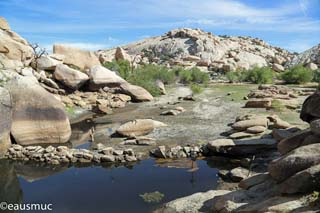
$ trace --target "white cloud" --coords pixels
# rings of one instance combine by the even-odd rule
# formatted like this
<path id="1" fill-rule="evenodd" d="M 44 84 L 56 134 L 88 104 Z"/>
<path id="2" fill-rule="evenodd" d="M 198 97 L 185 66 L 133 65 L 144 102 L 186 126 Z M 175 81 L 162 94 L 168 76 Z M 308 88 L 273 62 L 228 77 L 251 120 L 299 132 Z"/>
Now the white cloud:
<path id="1" fill-rule="evenodd" d="M 319 41 L 312 40 L 305 38 L 301 38 L 297 39 L 289 40 L 283 47 L 290 51 L 294 51 L 299 53 L 309 49 L 318 44 L 319 44 Z"/>

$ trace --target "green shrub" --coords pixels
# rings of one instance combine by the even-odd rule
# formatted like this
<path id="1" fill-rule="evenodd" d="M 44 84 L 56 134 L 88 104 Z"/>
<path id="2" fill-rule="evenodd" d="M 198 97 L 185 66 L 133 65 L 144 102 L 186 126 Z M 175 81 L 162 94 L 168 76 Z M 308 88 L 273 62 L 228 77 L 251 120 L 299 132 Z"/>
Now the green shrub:
<path id="1" fill-rule="evenodd" d="M 310 69 L 306 68 L 301 65 L 298 65 L 291 68 L 287 71 L 282 74 L 281 73 L 281 78 L 285 83 L 296 84 L 300 84 L 309 82 L 314 78 L 313 73 Z"/>
<path id="2" fill-rule="evenodd" d="M 206 84 L 208 83 L 210 79 L 208 74 L 204 72 L 202 72 L 199 68 L 195 67 L 189 70 L 181 68 L 182 67 L 175 67 L 177 68 L 173 68 L 173 71 L 179 79 L 181 83 L 188 84 L 193 83 Z"/>
<path id="3" fill-rule="evenodd" d="M 313 71 L 313 77 L 312 81 L 315 82 L 316 82 L 320 83 L 320 69 L 316 69 L 318 70 Z"/>
<path id="4" fill-rule="evenodd" d="M 276 100 L 272 100 L 271 107 L 273 110 L 280 112 L 285 110 L 285 108 L 286 108 L 280 100 L 274 99 Z"/>
<path id="5" fill-rule="evenodd" d="M 108 62 L 104 64 L 105 67 L 113 71 L 114 71 L 118 72 L 120 76 L 126 80 L 129 78 L 132 73 L 133 72 L 129 61 L 125 60 L 117 60 L 119 61 L 113 60 L 112 62 Z"/>
<path id="6" fill-rule="evenodd" d="M 136 75 L 141 76 L 145 78 L 149 78 L 155 80 L 153 81 L 160 80 L 165 84 L 170 84 L 174 82 L 176 77 L 174 72 L 173 72 L 164 66 L 149 64 L 141 66 L 140 66 L 134 70 L 133 76 L 134 75 Z"/>
<path id="7" fill-rule="evenodd" d="M 243 72 L 243 80 L 246 81 L 258 84 L 265 84 L 272 83 L 273 81 L 273 72 L 271 68 L 267 67 L 263 67 L 259 68 L 260 67 L 256 67 L 252 69 L 245 72 Z"/>
<path id="8" fill-rule="evenodd" d="M 203 87 L 201 85 L 192 83 L 190 86 L 190 88 L 193 93 L 194 94 L 198 94 L 202 92 L 203 92 Z"/>
<path id="9" fill-rule="evenodd" d="M 229 72 L 226 74 L 226 78 L 228 79 L 230 83 L 241 82 L 245 79 L 243 79 L 244 77 L 244 72 L 242 71 L 232 71 L 234 72 Z"/>

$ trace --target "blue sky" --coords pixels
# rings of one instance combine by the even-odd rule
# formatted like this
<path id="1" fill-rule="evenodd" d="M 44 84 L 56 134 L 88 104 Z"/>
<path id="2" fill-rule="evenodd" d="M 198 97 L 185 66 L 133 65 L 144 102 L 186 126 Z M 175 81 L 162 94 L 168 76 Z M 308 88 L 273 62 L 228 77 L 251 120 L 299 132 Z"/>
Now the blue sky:
<path id="1" fill-rule="evenodd" d="M 199 28 L 220 36 L 221 34 L 249 36 L 262 38 L 271 44 L 285 48 L 291 51 L 300 52 L 320 43 L 320 0 L 0 0 L 0 16 L 4 17 L 9 21 L 11 28 L 33 43 L 36 42 L 50 49 L 53 43 L 61 43 L 87 49 L 97 50 L 119 45 L 142 39 L 146 37 L 160 35 L 174 28 L 183 27 Z"/>

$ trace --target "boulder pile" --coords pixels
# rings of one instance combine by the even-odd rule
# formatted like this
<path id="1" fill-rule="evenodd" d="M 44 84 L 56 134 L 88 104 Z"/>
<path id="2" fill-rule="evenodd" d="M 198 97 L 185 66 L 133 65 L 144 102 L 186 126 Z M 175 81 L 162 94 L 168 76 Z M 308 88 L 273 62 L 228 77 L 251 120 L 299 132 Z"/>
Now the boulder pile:
<path id="1" fill-rule="evenodd" d="M 154 37 L 126 45 L 121 48 L 114 48 L 106 50 L 102 50 L 97 52 L 102 63 L 113 60 L 116 53 L 116 59 L 129 59 L 134 64 L 156 63 L 171 66 L 183 66 L 187 68 L 195 66 L 205 71 L 222 71 L 226 72 L 241 69 L 247 70 L 256 66 L 270 66 L 275 72 L 282 72 L 287 62 L 291 61 L 294 55 L 283 49 L 269 45 L 264 41 L 257 38 L 229 36 L 219 36 L 197 29 L 182 28 L 172 30 L 161 36 Z"/>
<path id="2" fill-rule="evenodd" d="M 81 50 L 61 45 L 54 45 L 53 50 L 53 54 L 48 54 L 44 51 L 39 49 L 38 45 L 31 45 L 27 41 L 11 30 L 9 24 L 0 16 L 0 112 L 2 116 L 0 123 L 0 157 L 3 157 L 11 143 L 12 138 L 18 145 L 53 144 L 62 144 L 69 141 L 71 134 L 71 129 L 66 109 L 77 107 L 96 112 L 110 114 L 113 108 L 125 107 L 126 102 L 131 100 L 136 101 L 149 101 L 153 99 L 152 95 L 144 89 L 138 86 L 132 85 L 123 79 L 116 73 L 102 66 L 97 55 L 93 52 Z M 122 57 L 118 51 L 117 57 Z"/>

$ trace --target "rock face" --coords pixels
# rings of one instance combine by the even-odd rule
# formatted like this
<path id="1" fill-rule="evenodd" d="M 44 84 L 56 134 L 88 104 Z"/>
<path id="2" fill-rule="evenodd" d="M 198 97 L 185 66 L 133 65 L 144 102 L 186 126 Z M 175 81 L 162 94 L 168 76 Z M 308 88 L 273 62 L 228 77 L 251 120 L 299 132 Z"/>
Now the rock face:
<path id="1" fill-rule="evenodd" d="M 27 41 L 14 32 L 10 30 L 10 28 L 6 20 L 1 17 L 0 18 L 0 68 L 12 68 L 21 67 L 30 63 L 33 55 L 33 51 L 31 47 L 29 45 Z"/>
<path id="2" fill-rule="evenodd" d="M 100 65 L 100 62 L 98 58 L 93 52 L 77 49 L 78 48 L 69 47 L 62 45 L 55 44 L 53 47 L 53 53 L 63 55 L 65 56 L 64 60 L 64 64 L 71 65 L 75 66 L 82 70 L 89 69 L 94 66 Z"/>
<path id="3" fill-rule="evenodd" d="M 182 28 L 172 30 L 161 36 L 147 38 L 141 41 L 129 44 L 122 47 L 132 58 L 138 55 L 142 57 L 140 63 L 145 62 L 161 64 L 168 64 L 171 66 L 180 65 L 188 67 L 194 66 L 198 66 L 208 70 L 232 71 L 238 69 L 249 69 L 255 66 L 271 66 L 275 63 L 282 66 L 294 56 L 287 51 L 270 45 L 260 39 L 245 37 L 218 36 L 208 32 L 197 29 Z M 108 56 L 121 51 L 114 48 L 107 50 L 98 52 L 99 57 L 105 61 L 109 61 Z M 169 57 L 158 57 L 164 55 Z M 121 56 L 120 58 L 125 58 Z"/>
<path id="4" fill-rule="evenodd" d="M 146 90 L 143 88 L 139 86 L 134 85 L 127 83 L 123 84 L 121 84 L 120 87 L 123 93 L 129 95 L 135 101 L 139 101 L 137 102 L 144 101 L 149 101 L 153 100 L 153 96 Z"/>
<path id="5" fill-rule="evenodd" d="M 72 89 L 77 89 L 81 87 L 85 82 L 89 80 L 89 77 L 85 74 L 80 71 L 73 69 L 67 66 L 67 65 L 60 64 L 56 66 L 56 68 L 54 74 L 55 79 L 59 81 L 66 86 Z"/>
<path id="6" fill-rule="evenodd" d="M 156 128 L 160 127 L 164 127 L 166 126 L 164 123 L 150 119 L 138 119 L 126 123 L 122 125 L 117 129 L 117 133 L 121 135 L 129 137 L 133 137 L 138 136 L 145 135 L 151 132 Z"/>
<path id="7" fill-rule="evenodd" d="M 98 90 L 99 88 L 108 87 L 118 87 L 122 84 L 128 83 L 114 72 L 100 65 L 98 65 L 93 67 L 89 70 L 88 74 L 90 78 L 90 89 L 94 90 Z"/>
<path id="8" fill-rule="evenodd" d="M 13 108 L 12 117 L 12 126 L 11 133 L 13 137 L 18 144 L 25 145 L 49 143 L 64 143 L 68 141 L 71 134 L 71 130 L 68 118 L 65 113 L 63 105 L 52 95 L 35 82 L 30 81 L 30 78 L 26 77 L 18 77 L 11 80 L 6 86 L 10 92 L 12 99 Z"/>
<path id="9" fill-rule="evenodd" d="M 12 122 L 12 111 L 11 107 L 12 107 L 11 103 L 11 99 L 9 91 L 2 87 L 0 87 L 0 113 L 1 117 L 0 122 L 0 158 L 2 158 L 11 144 L 10 135 L 11 126 Z"/>
<path id="10" fill-rule="evenodd" d="M 312 69 L 320 66 L 320 44 L 315 46 L 310 49 L 305 51 L 300 54 L 295 56 L 289 64 L 289 66 L 294 66 L 300 64 L 302 64 L 308 67 L 308 65 L 310 69 Z M 309 64 L 312 63 L 311 65 Z"/>

